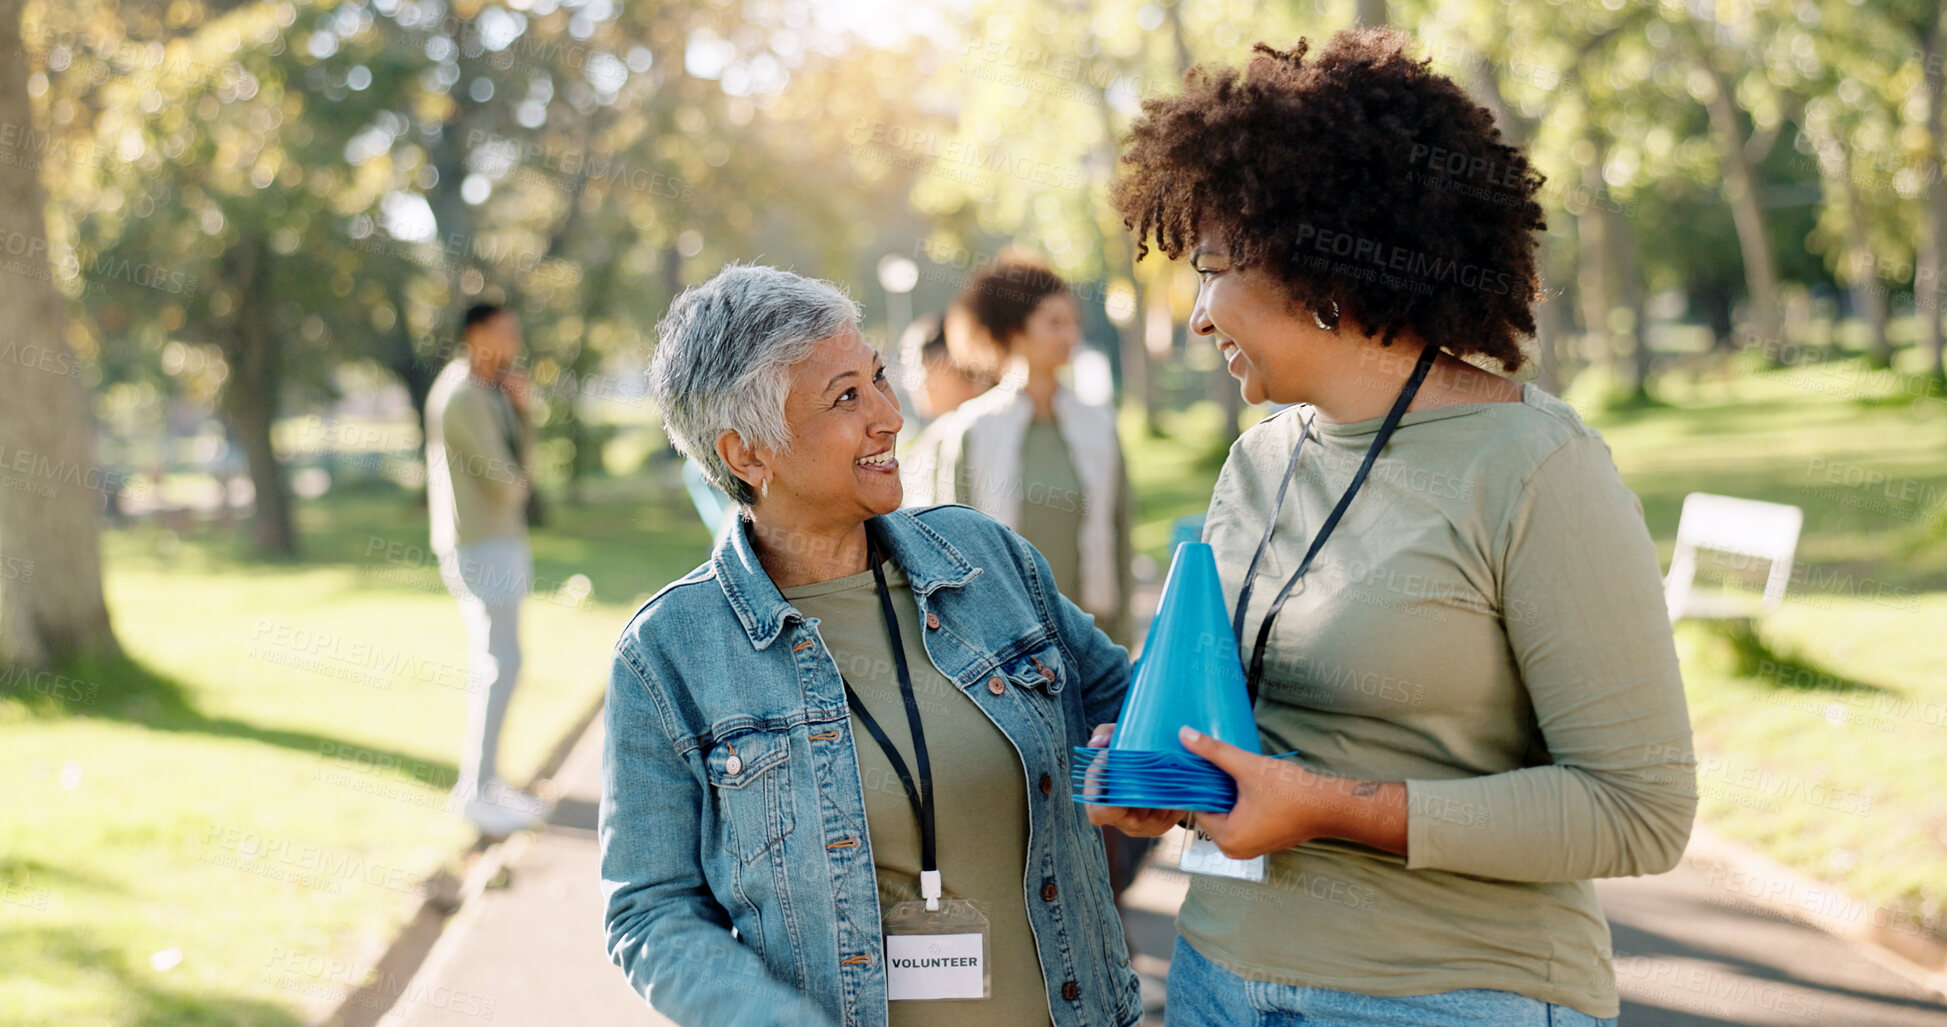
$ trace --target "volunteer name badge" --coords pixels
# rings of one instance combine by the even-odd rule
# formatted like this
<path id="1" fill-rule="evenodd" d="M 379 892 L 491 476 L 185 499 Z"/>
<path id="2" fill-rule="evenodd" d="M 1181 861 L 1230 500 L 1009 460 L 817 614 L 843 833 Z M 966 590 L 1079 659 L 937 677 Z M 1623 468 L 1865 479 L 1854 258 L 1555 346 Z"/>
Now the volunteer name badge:
<path id="1" fill-rule="evenodd" d="M 888 967 L 888 1000 L 980 999 L 985 997 L 985 974 L 982 936 L 978 933 L 933 935 L 887 935 L 886 940 Z"/>
<path id="2" fill-rule="evenodd" d="M 887 967 L 888 1001 L 985 999 L 990 995 L 989 953 L 990 931 L 987 919 L 971 901 L 960 899 L 935 899 L 939 909 L 927 910 L 925 901 L 899 902 L 885 918 L 885 952 Z"/>
<path id="3" fill-rule="evenodd" d="M 1265 879 L 1267 859 L 1262 855 L 1246 860 L 1233 859 L 1224 855 L 1212 839 L 1200 831 L 1188 832 L 1179 859 L 1179 868 L 1185 872 L 1244 880 L 1260 884 Z"/>

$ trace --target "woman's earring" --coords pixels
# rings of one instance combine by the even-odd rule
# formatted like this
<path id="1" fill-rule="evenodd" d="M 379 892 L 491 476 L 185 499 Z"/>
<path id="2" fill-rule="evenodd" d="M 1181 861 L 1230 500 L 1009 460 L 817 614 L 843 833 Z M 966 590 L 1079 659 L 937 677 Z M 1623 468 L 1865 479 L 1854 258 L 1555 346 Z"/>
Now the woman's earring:
<path id="1" fill-rule="evenodd" d="M 769 479 L 768 477 L 761 482 L 758 490 L 760 499 L 768 498 L 768 489 Z"/>
<path id="2" fill-rule="evenodd" d="M 1331 331 L 1335 329 L 1340 317 L 1340 309 L 1335 299 L 1331 301 L 1330 322 L 1314 307 L 1314 321 L 1321 330 Z"/>

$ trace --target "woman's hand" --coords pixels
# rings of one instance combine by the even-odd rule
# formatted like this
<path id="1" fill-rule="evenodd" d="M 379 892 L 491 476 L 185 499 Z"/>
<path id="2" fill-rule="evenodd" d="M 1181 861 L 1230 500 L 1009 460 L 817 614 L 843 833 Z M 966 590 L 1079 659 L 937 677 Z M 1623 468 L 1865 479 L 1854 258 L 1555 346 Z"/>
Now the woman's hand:
<path id="1" fill-rule="evenodd" d="M 1153 837 L 1162 835 L 1177 825 L 1184 815 L 1183 811 L 1158 810 L 1096 805 L 1086 805 L 1087 816 L 1092 824 L 1099 826 L 1111 826 L 1133 837 Z M 1115 725 L 1111 723 L 1096 726 L 1087 745 L 1096 748 L 1106 747 L 1111 739 Z"/>
<path id="2" fill-rule="evenodd" d="M 1180 741 L 1193 753 L 1211 761 L 1237 781 L 1238 799 L 1230 813 L 1196 813 L 1194 825 L 1232 859 L 1246 859 L 1299 845 L 1321 837 L 1339 838 L 1403 856 L 1407 853 L 1407 792 L 1404 782 L 1380 782 L 1322 776 L 1290 762 L 1250 753 L 1184 726 L 1179 733 Z"/>

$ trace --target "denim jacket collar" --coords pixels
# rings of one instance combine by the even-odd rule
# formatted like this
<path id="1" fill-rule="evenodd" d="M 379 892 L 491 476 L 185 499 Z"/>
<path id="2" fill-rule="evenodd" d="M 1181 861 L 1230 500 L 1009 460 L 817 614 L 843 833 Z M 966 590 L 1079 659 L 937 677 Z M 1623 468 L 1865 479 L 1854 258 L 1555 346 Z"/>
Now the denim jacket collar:
<path id="1" fill-rule="evenodd" d="M 763 651 L 779 637 L 791 616 L 803 617 L 783 596 L 761 564 L 748 535 L 749 520 L 740 514 L 718 543 L 711 560 L 725 596 L 755 648 Z M 868 529 L 885 546 L 908 579 L 913 592 L 924 598 L 940 587 L 962 587 L 982 573 L 951 543 L 903 509 L 866 521 Z"/>

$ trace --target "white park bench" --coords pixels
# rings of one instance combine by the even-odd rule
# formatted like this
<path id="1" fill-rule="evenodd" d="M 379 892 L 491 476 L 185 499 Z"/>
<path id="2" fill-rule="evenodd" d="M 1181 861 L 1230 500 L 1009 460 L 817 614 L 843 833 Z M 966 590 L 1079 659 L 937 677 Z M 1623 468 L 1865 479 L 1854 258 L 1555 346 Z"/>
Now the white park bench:
<path id="1" fill-rule="evenodd" d="M 1776 609 L 1783 601 L 1803 520 L 1803 511 L 1796 506 L 1701 493 L 1690 493 L 1683 504 L 1671 568 L 1665 582 L 1666 605 L 1672 622 L 1684 617 L 1711 619 L 1746 618 Z M 1694 589 L 1698 550 L 1712 550 L 1770 563 L 1762 598 L 1755 605 L 1748 596 L 1715 591 L 1702 593 Z"/>

